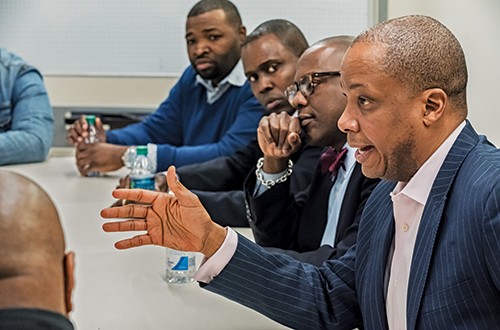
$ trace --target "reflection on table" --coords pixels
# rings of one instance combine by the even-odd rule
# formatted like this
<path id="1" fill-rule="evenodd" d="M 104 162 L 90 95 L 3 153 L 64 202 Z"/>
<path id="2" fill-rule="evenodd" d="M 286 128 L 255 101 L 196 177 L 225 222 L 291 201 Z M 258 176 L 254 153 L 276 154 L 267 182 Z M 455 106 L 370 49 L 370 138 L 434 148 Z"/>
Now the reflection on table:
<path id="1" fill-rule="evenodd" d="M 114 203 L 111 193 L 118 183 L 118 179 L 126 173 L 122 170 L 108 174 L 102 177 L 90 178 L 81 177 L 76 168 L 74 157 L 65 157 L 51 157 L 43 163 L 8 166 L 2 167 L 25 175 L 33 179 L 48 192 L 58 208 L 65 234 L 68 249 L 76 252 L 76 286 L 73 298 L 74 308 L 71 318 L 77 329 L 123 330 L 152 329 L 284 329 L 284 327 L 247 308 L 199 288 L 197 283 L 182 285 L 169 285 L 164 280 L 165 249 L 151 246 L 121 251 L 116 250 L 113 245 L 116 240 L 130 236 L 126 233 L 104 233 L 101 229 L 103 220 L 99 215 L 100 210 Z M 246 228 L 237 229 L 246 236 L 251 236 L 250 230 Z"/>

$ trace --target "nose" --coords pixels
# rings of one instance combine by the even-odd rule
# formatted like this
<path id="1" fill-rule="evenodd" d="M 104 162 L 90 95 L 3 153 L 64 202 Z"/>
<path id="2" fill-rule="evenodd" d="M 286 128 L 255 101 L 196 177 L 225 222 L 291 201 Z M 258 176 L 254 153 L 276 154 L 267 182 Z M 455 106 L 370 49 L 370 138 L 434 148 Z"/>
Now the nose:
<path id="1" fill-rule="evenodd" d="M 209 49 L 208 44 L 202 41 L 198 41 L 193 47 L 193 54 L 197 57 L 199 57 L 209 52 Z"/>
<path id="2" fill-rule="evenodd" d="M 337 124 L 339 129 L 343 132 L 345 133 L 352 132 L 358 132 L 359 130 L 359 124 L 354 115 L 353 114 L 354 109 L 349 105 L 349 102 L 347 102 L 346 106 L 342 114 L 339 119 Z"/>
<path id="3" fill-rule="evenodd" d="M 308 104 L 308 102 L 306 98 L 300 91 L 297 91 L 294 96 L 292 100 L 289 102 L 292 107 L 298 110 L 299 110 L 307 106 Z"/>
<path id="4" fill-rule="evenodd" d="M 270 78 L 265 75 L 262 75 L 260 79 L 258 81 L 258 89 L 259 93 L 264 93 L 268 92 L 274 88 L 274 84 Z"/>

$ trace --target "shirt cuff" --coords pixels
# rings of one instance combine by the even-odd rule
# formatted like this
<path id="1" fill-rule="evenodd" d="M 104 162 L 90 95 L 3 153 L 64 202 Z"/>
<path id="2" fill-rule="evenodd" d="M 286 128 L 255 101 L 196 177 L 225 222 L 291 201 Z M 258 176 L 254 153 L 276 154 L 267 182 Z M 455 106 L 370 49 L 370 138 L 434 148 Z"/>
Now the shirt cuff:
<path id="1" fill-rule="evenodd" d="M 154 166 L 154 172 L 155 174 L 158 166 L 157 163 L 157 145 L 155 144 L 149 143 L 147 144 L 148 150 L 148 157 L 151 161 Z"/>
<path id="2" fill-rule="evenodd" d="M 274 181 L 278 179 L 286 173 L 286 170 L 283 171 L 278 173 L 267 173 L 263 171 L 261 171 L 262 175 L 263 180 L 270 180 Z M 261 183 L 259 180 L 256 180 L 256 183 L 253 197 L 258 197 L 271 188 L 269 188 Z"/>
<path id="3" fill-rule="evenodd" d="M 225 239 L 223 243 L 215 253 L 209 258 L 204 257 L 198 270 L 193 277 L 196 281 L 202 282 L 207 284 L 211 282 L 224 268 L 229 262 L 235 253 L 238 241 L 238 237 L 235 231 L 228 227 L 226 227 L 227 234 Z"/>

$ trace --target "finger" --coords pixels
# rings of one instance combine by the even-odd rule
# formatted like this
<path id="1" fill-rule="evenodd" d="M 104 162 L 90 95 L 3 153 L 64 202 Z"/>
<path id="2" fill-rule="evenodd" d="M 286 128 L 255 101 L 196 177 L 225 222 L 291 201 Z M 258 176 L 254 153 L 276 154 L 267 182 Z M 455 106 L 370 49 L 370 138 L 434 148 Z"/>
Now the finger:
<path id="1" fill-rule="evenodd" d="M 298 118 L 294 117 L 292 117 L 289 126 L 289 130 L 290 132 L 294 132 L 298 134 L 300 134 L 301 130 L 300 122 Z"/>
<path id="2" fill-rule="evenodd" d="M 274 112 L 273 114 L 269 115 L 269 130 L 272 137 L 273 142 L 279 147 L 280 141 L 280 120 Z"/>
<path id="3" fill-rule="evenodd" d="M 153 243 L 149 235 L 145 234 L 141 235 L 139 235 L 132 237 L 134 238 L 122 240 L 115 243 L 115 247 L 118 249 L 125 249 L 142 246 L 147 245 L 152 245 Z"/>
<path id="4" fill-rule="evenodd" d="M 117 189 L 112 192 L 112 196 L 119 199 L 124 199 L 136 202 L 147 204 L 151 204 L 161 193 L 156 191 L 137 189 Z"/>
<path id="5" fill-rule="evenodd" d="M 157 173 L 155 177 L 155 189 L 158 191 L 167 192 L 168 190 L 168 185 L 167 183 L 165 174 L 162 172 L 158 173 Z"/>
<path id="6" fill-rule="evenodd" d="M 80 119 L 79 119 L 78 123 L 75 123 L 75 128 L 79 129 L 78 133 L 82 134 L 81 133 L 88 130 L 88 125 L 86 120 L 85 115 L 81 115 Z"/>
<path id="7" fill-rule="evenodd" d="M 300 147 L 302 143 L 301 140 L 300 135 L 294 132 L 293 132 L 289 134 L 288 137 L 287 141 L 290 146 L 292 151 L 296 151 Z"/>
<path id="8" fill-rule="evenodd" d="M 197 201 L 198 203 L 198 198 L 184 186 L 182 184 L 178 179 L 176 175 L 175 166 L 170 166 L 167 171 L 167 183 L 171 191 L 182 205 L 187 206 L 198 206 Z"/>
<path id="9" fill-rule="evenodd" d="M 68 128 L 66 139 L 69 144 L 74 144 L 78 142 L 77 139 L 78 136 L 74 128 L 74 124 L 72 124 L 71 126 L 70 124 L 69 130 Z"/>
<path id="10" fill-rule="evenodd" d="M 127 220 L 125 221 L 107 222 L 102 225 L 103 230 L 106 232 L 120 232 L 139 231 L 143 231 L 147 230 L 147 222 L 144 220 Z"/>
<path id="11" fill-rule="evenodd" d="M 281 148 L 286 144 L 288 136 L 288 134 L 290 131 L 290 126 L 291 122 L 290 121 L 290 116 L 285 112 L 283 112 L 278 115 L 279 123 L 279 130 L 280 130 L 279 134 L 279 138 L 278 147 Z"/>
<path id="12" fill-rule="evenodd" d="M 99 130 L 103 130 L 103 125 L 102 121 L 100 117 L 96 117 L 95 124 L 96 129 Z"/>
<path id="13" fill-rule="evenodd" d="M 131 204 L 125 206 L 109 208 L 106 208 L 101 211 L 101 217 L 106 218 L 131 218 L 142 219 L 146 218 L 149 207 L 147 205 L 135 204 Z"/>

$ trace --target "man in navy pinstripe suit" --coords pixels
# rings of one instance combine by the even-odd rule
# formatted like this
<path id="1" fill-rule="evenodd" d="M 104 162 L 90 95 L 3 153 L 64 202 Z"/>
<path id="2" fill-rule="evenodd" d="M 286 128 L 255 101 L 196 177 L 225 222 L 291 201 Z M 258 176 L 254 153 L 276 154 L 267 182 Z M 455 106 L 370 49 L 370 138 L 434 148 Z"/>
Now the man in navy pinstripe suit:
<path id="1" fill-rule="evenodd" d="M 130 217 L 134 220 L 104 224 L 104 231 L 147 230 L 145 234 L 118 242 L 115 247 L 124 248 L 152 244 L 203 252 L 207 259 L 195 276 L 205 288 L 250 307 L 289 327 L 301 329 L 350 329 L 357 327 L 372 329 L 495 329 L 500 322 L 500 151 L 475 131 L 467 120 L 466 88 L 467 72 L 463 51 L 458 41 L 448 29 L 434 19 L 424 16 L 405 16 L 376 25 L 356 38 L 344 59 L 341 68 L 341 81 L 348 104 L 337 125 L 348 135 L 348 143 L 357 149 L 356 158 L 366 176 L 383 178 L 366 203 L 360 223 L 357 244 L 338 260 L 327 261 L 320 267 L 304 264 L 283 255 L 269 253 L 230 230 L 214 224 L 195 197 L 175 179 L 175 170 L 170 168 L 167 178 L 175 196 L 150 192 L 127 190 L 115 191 L 114 196 L 148 203 L 153 205 L 135 205 L 101 211 L 104 218 Z"/>

